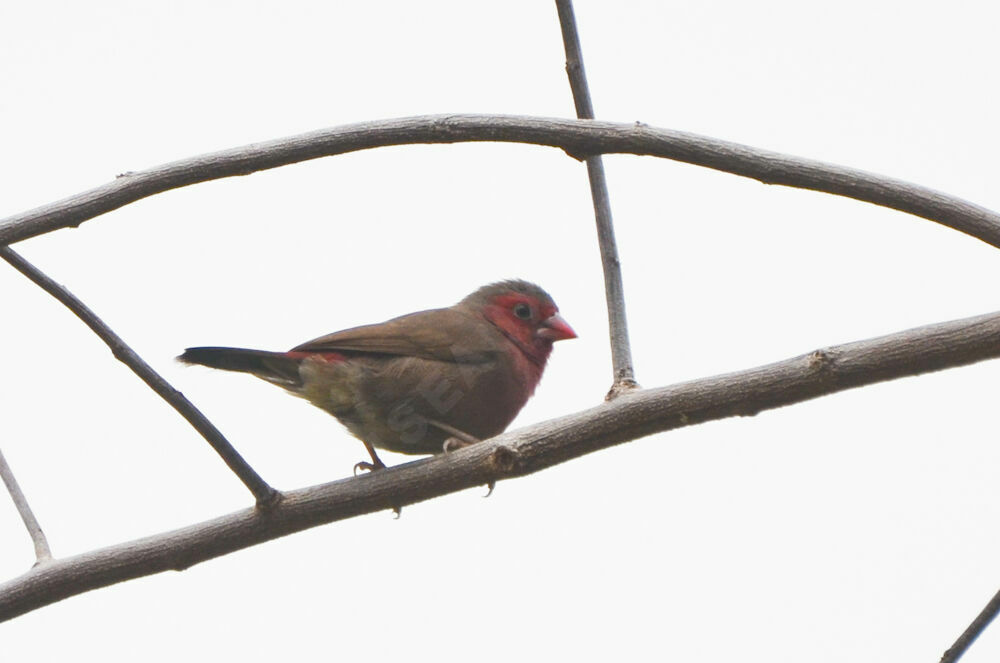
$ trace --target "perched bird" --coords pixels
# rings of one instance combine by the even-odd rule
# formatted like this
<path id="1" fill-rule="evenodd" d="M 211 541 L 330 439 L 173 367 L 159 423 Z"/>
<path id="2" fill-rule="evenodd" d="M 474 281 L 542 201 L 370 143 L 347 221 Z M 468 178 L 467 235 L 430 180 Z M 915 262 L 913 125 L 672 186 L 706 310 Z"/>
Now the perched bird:
<path id="1" fill-rule="evenodd" d="M 373 461 L 358 463 L 354 470 L 385 468 L 374 448 L 412 454 L 426 454 L 459 447 L 499 434 L 508 426 L 536 389 L 555 341 L 576 338 L 576 334 L 560 315 L 552 298 L 538 286 L 521 280 L 510 280 L 483 286 L 452 307 L 415 312 L 380 323 L 339 331 L 302 344 L 285 353 L 222 347 L 190 347 L 177 359 L 186 363 L 248 373 L 281 387 L 335 416 L 351 433 L 363 442 Z"/>

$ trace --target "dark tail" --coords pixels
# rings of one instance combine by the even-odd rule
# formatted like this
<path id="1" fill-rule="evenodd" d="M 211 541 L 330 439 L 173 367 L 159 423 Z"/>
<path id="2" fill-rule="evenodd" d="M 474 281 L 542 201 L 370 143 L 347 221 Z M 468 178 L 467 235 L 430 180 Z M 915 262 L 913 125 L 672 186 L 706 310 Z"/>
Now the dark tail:
<path id="1" fill-rule="evenodd" d="M 249 373 L 274 384 L 290 389 L 302 387 L 302 380 L 299 373 L 299 367 L 302 357 L 292 357 L 285 353 L 226 347 L 196 347 L 186 349 L 182 355 L 178 356 L 177 360 L 187 364 L 195 364 L 224 370 Z"/>

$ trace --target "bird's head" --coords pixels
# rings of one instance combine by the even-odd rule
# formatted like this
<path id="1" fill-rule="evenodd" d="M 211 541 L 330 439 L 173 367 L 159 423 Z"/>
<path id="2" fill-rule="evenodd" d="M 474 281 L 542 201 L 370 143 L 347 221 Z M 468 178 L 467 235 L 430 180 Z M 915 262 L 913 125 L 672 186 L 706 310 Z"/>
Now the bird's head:
<path id="1" fill-rule="evenodd" d="M 484 317 L 496 327 L 534 362 L 544 366 L 555 341 L 577 338 L 577 334 L 561 316 L 551 296 L 538 286 L 522 280 L 510 280 L 484 286 L 464 299 L 460 304 L 479 310 Z"/>

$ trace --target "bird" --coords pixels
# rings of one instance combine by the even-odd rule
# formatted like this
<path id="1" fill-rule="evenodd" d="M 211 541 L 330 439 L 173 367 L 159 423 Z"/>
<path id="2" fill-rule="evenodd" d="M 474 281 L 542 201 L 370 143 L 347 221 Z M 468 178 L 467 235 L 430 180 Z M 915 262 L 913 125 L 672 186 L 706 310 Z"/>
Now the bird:
<path id="1" fill-rule="evenodd" d="M 350 328 L 313 339 L 285 352 L 226 347 L 189 347 L 177 359 L 182 363 L 250 374 L 282 388 L 331 414 L 363 443 L 372 460 L 356 463 L 354 472 L 386 468 L 375 449 L 411 454 L 429 454 L 457 449 L 494 436 L 505 430 L 536 390 L 555 342 L 578 337 L 545 289 L 527 281 L 514 279 L 483 285 L 453 306 L 410 313 L 381 323 Z"/>

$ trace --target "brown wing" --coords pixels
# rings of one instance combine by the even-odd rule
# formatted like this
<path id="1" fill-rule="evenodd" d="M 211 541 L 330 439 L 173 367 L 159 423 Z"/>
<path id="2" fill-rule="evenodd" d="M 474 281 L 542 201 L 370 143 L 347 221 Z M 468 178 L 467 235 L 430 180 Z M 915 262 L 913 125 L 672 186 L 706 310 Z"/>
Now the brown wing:
<path id="1" fill-rule="evenodd" d="M 482 363 L 494 360 L 500 346 L 499 332 L 488 322 L 471 314 L 449 308 L 442 308 L 412 313 L 382 323 L 357 327 L 326 335 L 297 346 L 291 351 L 320 352 L 341 352 L 416 357 L 433 360 L 464 363 Z"/>

